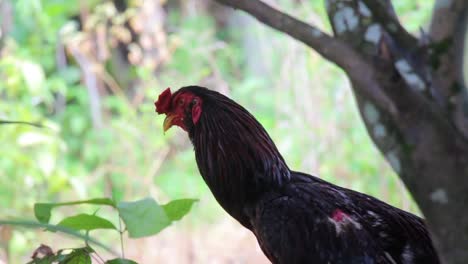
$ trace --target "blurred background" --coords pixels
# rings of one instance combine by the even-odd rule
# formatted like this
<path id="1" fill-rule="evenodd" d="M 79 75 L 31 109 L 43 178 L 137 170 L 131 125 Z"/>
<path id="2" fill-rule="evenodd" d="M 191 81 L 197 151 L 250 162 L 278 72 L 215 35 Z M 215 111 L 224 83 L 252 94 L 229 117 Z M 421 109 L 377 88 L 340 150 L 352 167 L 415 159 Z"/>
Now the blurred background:
<path id="1" fill-rule="evenodd" d="M 328 181 L 372 195 L 400 208 L 419 213 L 404 187 L 369 139 L 356 109 L 348 81 L 341 70 L 324 60 L 312 50 L 286 36 L 268 28 L 246 15 L 205 0 L 0 0 L 0 119 L 43 123 L 44 128 L 21 125 L 5 125 L 0 127 L 0 218 L 33 219 L 33 203 L 38 202 L 56 202 L 107 196 L 119 200 L 133 200 L 151 196 L 162 202 L 178 198 L 196 198 L 200 199 L 188 216 L 156 236 L 143 239 L 126 239 L 126 256 L 142 263 L 268 263 L 258 247 L 252 234 L 234 221 L 218 206 L 198 172 L 192 148 L 185 133 L 179 129 L 172 129 L 164 136 L 162 130 L 163 117 L 155 115 L 153 102 L 161 91 L 169 86 L 175 89 L 185 85 L 198 84 L 225 93 L 250 110 L 270 133 L 291 168 L 316 175 Z M 54 249 L 77 246 L 78 241 L 36 230 L 14 229 L 3 226 L 0 230 L 0 263 L 25 263 L 40 243 L 51 245 Z M 311 0 L 277 0 L 268 2 L 330 33 L 323 1 Z M 420 26 L 426 28 L 434 1 L 420 0 L 393 0 L 394 5 L 401 19 L 410 31 L 419 34 Z M 118 250 L 118 236 L 97 233 L 97 237 Z"/>

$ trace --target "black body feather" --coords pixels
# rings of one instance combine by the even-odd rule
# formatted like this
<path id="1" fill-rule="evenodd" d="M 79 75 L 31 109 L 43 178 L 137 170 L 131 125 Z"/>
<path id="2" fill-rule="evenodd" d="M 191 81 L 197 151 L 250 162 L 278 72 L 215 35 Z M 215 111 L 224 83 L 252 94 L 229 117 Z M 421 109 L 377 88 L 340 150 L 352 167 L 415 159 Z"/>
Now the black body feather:
<path id="1" fill-rule="evenodd" d="M 177 93 L 185 91 L 190 92 L 201 98 L 203 102 L 203 108 L 200 120 L 196 125 L 187 122 L 189 136 L 194 146 L 198 167 L 202 176 L 217 200 L 227 212 L 255 234 L 262 249 L 268 258 L 274 263 L 283 264 L 306 263 L 359 263 L 372 264 L 376 263 L 435 264 L 439 262 L 423 220 L 416 216 L 387 204 L 375 198 L 331 184 L 313 176 L 290 170 L 272 140 L 264 129 L 247 110 L 230 99 L 216 92 L 201 87 L 192 86 L 181 88 Z M 190 120 L 191 113 L 187 112 L 186 120 Z"/>

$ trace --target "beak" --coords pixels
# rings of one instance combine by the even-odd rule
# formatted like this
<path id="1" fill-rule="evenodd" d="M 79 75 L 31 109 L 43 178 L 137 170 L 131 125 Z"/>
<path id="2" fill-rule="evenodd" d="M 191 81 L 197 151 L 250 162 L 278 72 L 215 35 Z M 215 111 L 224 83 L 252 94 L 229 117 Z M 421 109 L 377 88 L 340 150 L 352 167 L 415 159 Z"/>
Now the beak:
<path id="1" fill-rule="evenodd" d="M 163 125 L 163 129 L 164 133 L 168 130 L 173 126 L 173 121 L 175 117 L 175 115 L 167 115 L 164 121 Z"/>

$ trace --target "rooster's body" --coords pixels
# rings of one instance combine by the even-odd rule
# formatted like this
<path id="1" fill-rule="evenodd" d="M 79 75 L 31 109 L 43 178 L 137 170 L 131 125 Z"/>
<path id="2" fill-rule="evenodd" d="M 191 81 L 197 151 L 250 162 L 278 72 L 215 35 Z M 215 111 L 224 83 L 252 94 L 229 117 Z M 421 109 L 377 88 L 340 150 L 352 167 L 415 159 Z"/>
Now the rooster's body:
<path id="1" fill-rule="evenodd" d="M 247 110 L 228 98 L 216 92 L 197 86 L 183 87 L 173 95 L 168 89 L 160 96 L 156 105 L 158 113 L 163 113 L 167 115 L 164 126 L 165 131 L 172 125 L 177 125 L 187 131 L 194 146 L 198 167 L 202 176 L 220 205 L 244 226 L 253 232 L 266 256 L 274 263 L 288 264 L 301 263 L 329 263 L 333 264 L 358 263 L 371 264 L 375 263 L 430 264 L 439 263 L 427 230 L 422 219 L 369 196 L 331 184 L 312 176 L 290 170 L 272 140 L 264 129 Z"/>

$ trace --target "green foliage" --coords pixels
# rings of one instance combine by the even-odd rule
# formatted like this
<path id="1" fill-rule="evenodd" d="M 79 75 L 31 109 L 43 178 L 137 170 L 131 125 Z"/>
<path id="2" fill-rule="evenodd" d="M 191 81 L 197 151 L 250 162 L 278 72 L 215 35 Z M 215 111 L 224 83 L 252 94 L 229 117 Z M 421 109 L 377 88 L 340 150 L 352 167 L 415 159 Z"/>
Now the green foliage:
<path id="1" fill-rule="evenodd" d="M 52 209 L 60 206 L 67 206 L 83 204 L 100 205 L 106 205 L 116 209 L 125 226 L 125 230 L 129 232 L 129 236 L 133 238 L 138 238 L 157 234 L 162 230 L 170 225 L 174 221 L 178 221 L 189 212 L 192 206 L 197 200 L 195 199 L 182 199 L 172 201 L 165 205 L 161 206 L 152 198 L 147 198 L 132 202 L 120 202 L 116 203 L 110 199 L 106 198 L 97 198 L 95 199 L 57 203 L 35 203 L 35 217 L 42 223 L 48 223 L 51 217 L 51 213 Z M 79 231 L 80 230 L 90 231 L 96 229 L 110 229 L 119 230 L 110 221 L 94 214 L 79 214 L 62 219 L 57 225 Z"/>
<path id="2" fill-rule="evenodd" d="M 117 228 L 108 220 L 101 217 L 95 215 L 85 214 L 80 214 L 68 217 L 63 219 L 56 225 L 70 228 L 76 230 L 82 230 L 89 231 L 97 229 L 112 229 L 117 230 Z"/>
<path id="3" fill-rule="evenodd" d="M 46 230 L 54 232 L 63 232 L 84 240 L 87 246 L 83 248 L 77 248 L 73 249 L 68 253 L 63 253 L 68 250 L 60 249 L 55 255 L 47 246 L 41 245 L 35 252 L 41 252 L 44 248 L 48 249 L 48 254 L 43 257 L 36 257 L 28 263 L 45 264 L 55 263 L 56 262 L 65 264 L 74 263 L 91 263 L 91 255 L 98 253 L 88 245 L 88 242 L 93 242 L 101 246 L 102 244 L 89 236 L 90 232 L 99 229 L 108 229 L 118 231 L 122 241 L 122 234 L 128 231 L 130 238 L 139 238 L 154 235 L 170 225 L 174 221 L 178 221 L 189 212 L 196 199 L 182 199 L 172 201 L 165 205 L 161 206 L 152 198 L 147 198 L 133 202 L 120 202 L 116 203 L 112 200 L 107 198 L 97 198 L 95 199 L 57 203 L 36 203 L 34 207 L 36 217 L 39 223 L 24 221 L 10 221 L 0 220 L 0 225 L 9 225 L 27 227 L 46 227 Z M 53 209 L 59 207 L 81 205 L 79 204 L 100 205 L 108 206 L 116 210 L 120 218 L 125 225 L 122 229 L 118 229 L 111 221 L 101 216 L 97 216 L 97 211 L 93 214 L 82 213 L 64 218 L 55 225 L 47 224 L 50 220 Z M 137 263 L 131 260 L 121 258 L 117 258 L 104 263 Z M 85 234 L 79 233 L 85 230 Z"/>
<path id="4" fill-rule="evenodd" d="M 85 247 L 72 249 L 69 253 L 64 253 L 64 250 L 60 250 L 55 254 L 47 255 L 41 258 L 34 259 L 26 264 L 50 264 L 54 263 L 63 264 L 92 264 L 91 255 L 93 253 L 95 253 L 94 249 L 88 246 Z"/>
<path id="5" fill-rule="evenodd" d="M 171 223 L 169 218 L 166 214 L 163 208 L 162 208 L 152 199 L 149 198 L 133 202 L 121 202 L 117 207 L 119 211 L 120 216 L 126 224 L 128 232 L 130 237 L 135 238 L 143 237 L 151 234 L 155 234 L 159 232 Z M 146 221 L 142 221 L 143 218 Z"/>
<path id="6" fill-rule="evenodd" d="M 0 220 L 0 225 L 11 226 L 19 228 L 25 227 L 24 228 L 42 229 L 47 230 L 53 232 L 60 232 L 61 234 L 65 234 L 75 238 L 81 239 L 88 242 L 88 243 L 96 245 L 100 247 L 113 254 L 117 254 L 115 251 L 94 238 L 75 230 L 65 227 L 56 225 L 46 224 L 38 222 L 26 220 Z"/>
<path id="7" fill-rule="evenodd" d="M 195 199 L 180 199 L 178 200 L 174 200 L 165 205 L 162 206 L 166 214 L 171 221 L 177 221 L 179 220 L 185 215 L 189 212 L 195 202 L 199 201 Z"/>
<path id="8" fill-rule="evenodd" d="M 90 254 L 94 252 L 93 248 L 87 247 L 83 247 L 85 248 L 81 248 L 73 249 L 69 254 L 63 255 L 59 251 L 59 255 L 56 259 L 60 262 L 58 263 L 75 264 L 91 264 L 91 258 Z"/>
<path id="9" fill-rule="evenodd" d="M 47 255 L 40 258 L 36 258 L 26 264 L 50 264 L 54 263 L 63 264 L 91 264 L 93 254 L 96 254 L 95 250 L 89 246 L 80 248 L 75 248 L 68 250 L 59 250 L 55 255 L 52 251 L 50 255 Z M 106 264 L 138 264 L 134 261 L 129 259 L 119 258 L 115 258 L 101 263 Z M 39 248 L 47 247 L 43 245 Z"/>

